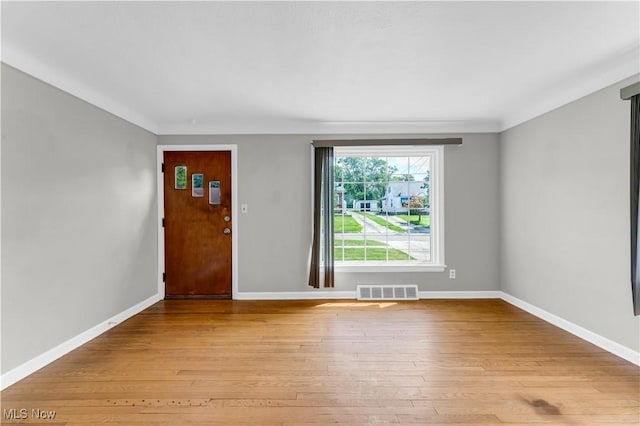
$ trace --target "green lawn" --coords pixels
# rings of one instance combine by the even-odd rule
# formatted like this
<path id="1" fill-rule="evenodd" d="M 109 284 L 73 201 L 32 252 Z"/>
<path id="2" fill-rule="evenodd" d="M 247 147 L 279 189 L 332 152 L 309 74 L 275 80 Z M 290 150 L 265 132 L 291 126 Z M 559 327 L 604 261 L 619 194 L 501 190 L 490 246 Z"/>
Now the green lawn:
<path id="1" fill-rule="evenodd" d="M 405 232 L 405 230 L 398 226 L 387 221 L 380 216 L 374 214 L 368 213 L 353 212 L 355 213 L 362 214 L 364 215 L 371 220 L 379 225 L 387 228 L 394 231 L 399 232 Z"/>
<path id="2" fill-rule="evenodd" d="M 366 260 L 387 260 L 387 249 L 388 251 L 388 260 L 416 260 L 405 252 L 391 248 L 374 248 L 366 247 Z M 351 247 L 346 247 L 343 251 L 342 247 L 335 247 L 334 258 L 337 261 L 361 261 L 365 260 L 365 248 Z"/>
<path id="3" fill-rule="evenodd" d="M 337 238 L 334 242 L 334 257 L 336 261 L 361 261 L 365 260 L 365 248 L 367 260 L 387 260 L 387 247 L 385 243 L 373 240 L 366 240 L 367 248 L 363 247 L 365 240 L 348 239 L 344 240 Z M 389 260 L 415 260 L 406 253 L 400 250 L 388 248 L 389 255 Z"/>
<path id="4" fill-rule="evenodd" d="M 400 215 L 396 215 L 396 217 L 408 222 L 415 226 L 430 226 L 430 215 L 411 215 L 411 216 L 404 214 L 398 214 Z M 418 221 L 419 216 L 420 217 L 420 221 Z"/>
<path id="5" fill-rule="evenodd" d="M 362 232 L 362 226 L 354 219 L 349 215 L 334 215 L 334 232 L 339 233 L 358 233 Z"/>
<path id="6" fill-rule="evenodd" d="M 334 247 L 351 246 L 358 246 L 362 247 L 364 244 L 364 240 L 350 240 L 334 239 Z M 367 240 L 366 244 L 368 247 L 375 246 L 385 246 L 385 243 L 379 241 L 371 240 Z"/>

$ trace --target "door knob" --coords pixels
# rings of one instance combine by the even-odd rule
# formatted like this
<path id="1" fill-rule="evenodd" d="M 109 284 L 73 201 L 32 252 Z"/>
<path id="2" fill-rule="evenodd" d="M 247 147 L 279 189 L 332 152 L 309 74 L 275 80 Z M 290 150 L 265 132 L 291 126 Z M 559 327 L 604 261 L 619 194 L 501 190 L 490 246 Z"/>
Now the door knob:
<path id="1" fill-rule="evenodd" d="M 229 228 L 224 228 L 223 233 L 225 234 L 229 234 L 231 233 L 231 229 Z"/>

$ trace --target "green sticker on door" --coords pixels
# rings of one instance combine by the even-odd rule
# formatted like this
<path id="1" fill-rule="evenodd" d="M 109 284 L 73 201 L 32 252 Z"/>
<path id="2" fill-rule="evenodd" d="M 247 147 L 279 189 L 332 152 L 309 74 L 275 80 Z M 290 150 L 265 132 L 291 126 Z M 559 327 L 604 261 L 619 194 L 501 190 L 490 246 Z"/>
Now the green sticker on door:
<path id="1" fill-rule="evenodd" d="M 175 166 L 175 171 L 174 175 L 175 179 L 175 186 L 174 184 L 175 189 L 186 189 L 187 187 L 187 166 L 183 165 L 177 165 L 179 166 Z"/>
<path id="2" fill-rule="evenodd" d="M 220 197 L 220 181 L 209 181 L 209 204 L 214 205 L 219 205 L 221 204 Z"/>

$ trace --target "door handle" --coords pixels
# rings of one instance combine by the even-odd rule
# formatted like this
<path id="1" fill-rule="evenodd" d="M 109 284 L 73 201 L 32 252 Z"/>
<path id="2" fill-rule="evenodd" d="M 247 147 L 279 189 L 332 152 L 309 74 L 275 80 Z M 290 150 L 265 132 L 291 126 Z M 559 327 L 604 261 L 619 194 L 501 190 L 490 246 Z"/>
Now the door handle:
<path id="1" fill-rule="evenodd" d="M 231 229 L 226 227 L 225 229 L 224 227 L 223 233 L 225 234 L 229 234 L 231 233 Z"/>

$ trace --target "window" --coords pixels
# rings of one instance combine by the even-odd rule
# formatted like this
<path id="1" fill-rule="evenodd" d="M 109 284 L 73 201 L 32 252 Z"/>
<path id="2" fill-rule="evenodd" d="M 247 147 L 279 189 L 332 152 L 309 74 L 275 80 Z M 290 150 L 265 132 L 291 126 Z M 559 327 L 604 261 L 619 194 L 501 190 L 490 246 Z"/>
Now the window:
<path id="1" fill-rule="evenodd" d="M 334 257 L 336 268 L 343 270 L 386 270 L 444 270 L 443 235 L 443 167 L 443 146 L 343 146 L 334 148 L 333 173 L 334 178 L 333 205 Z"/>

